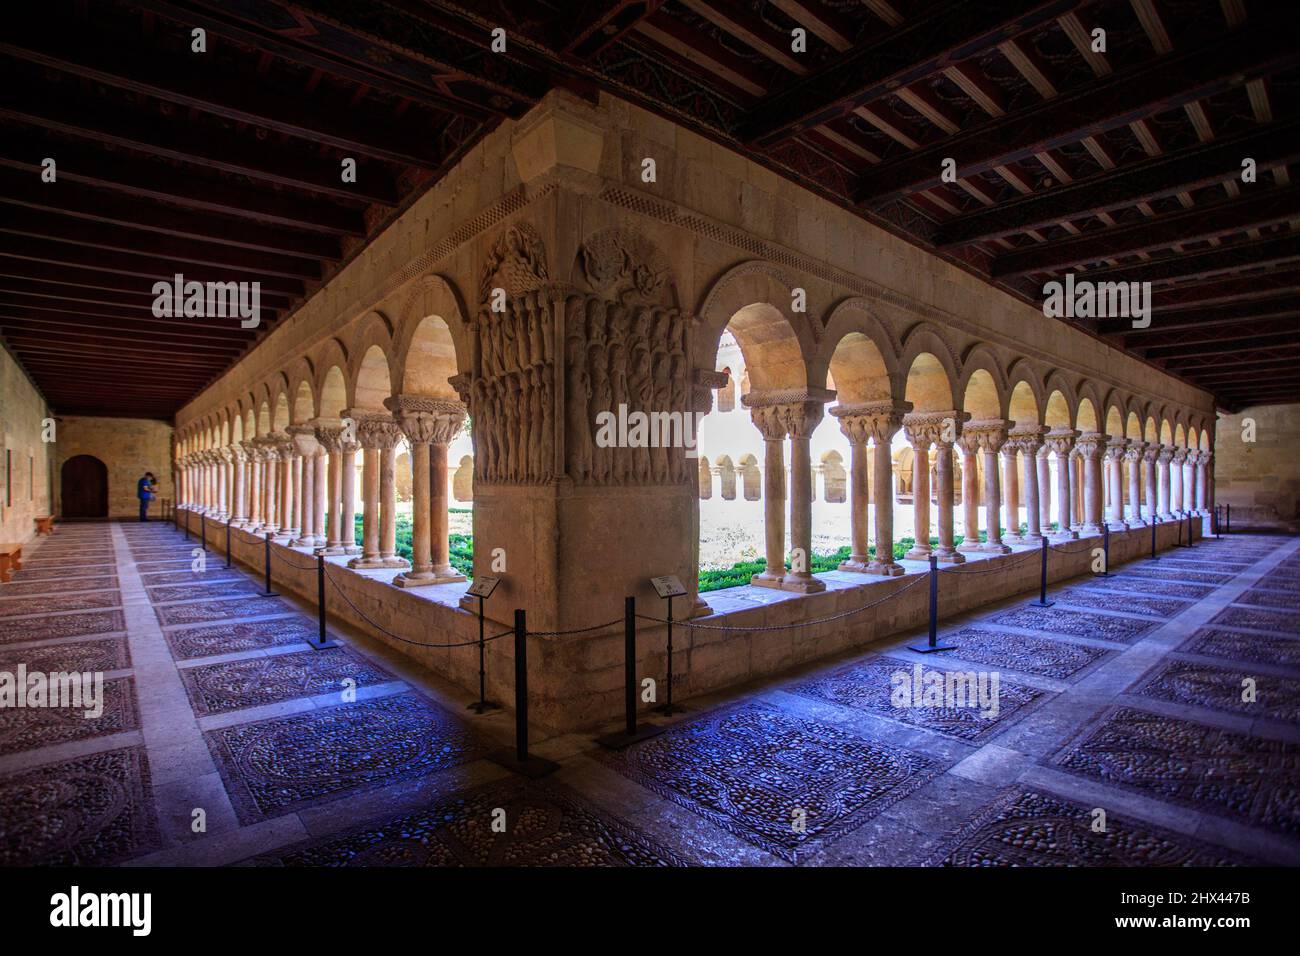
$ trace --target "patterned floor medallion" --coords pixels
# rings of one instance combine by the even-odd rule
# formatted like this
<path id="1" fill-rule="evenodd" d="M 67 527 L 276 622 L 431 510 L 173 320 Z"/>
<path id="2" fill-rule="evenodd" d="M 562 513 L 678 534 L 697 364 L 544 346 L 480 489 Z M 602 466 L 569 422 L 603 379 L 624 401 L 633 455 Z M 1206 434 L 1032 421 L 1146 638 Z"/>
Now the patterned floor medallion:
<path id="1" fill-rule="evenodd" d="M 295 610 L 291 605 L 277 598 L 252 597 L 242 600 L 204 601 L 157 606 L 153 609 L 164 627 L 194 623 L 285 614 Z"/>
<path id="2" fill-rule="evenodd" d="M 976 626 L 944 633 L 944 642 L 955 646 L 956 650 L 946 655 L 950 659 L 961 660 L 1063 680 L 1077 678 L 1098 662 L 1118 652 L 1081 644 Z"/>
<path id="3" fill-rule="evenodd" d="M 908 688 L 908 700 L 913 701 L 914 672 L 912 663 L 887 657 L 869 657 L 831 674 L 790 687 L 791 692 L 863 711 L 966 740 L 977 740 L 999 731 L 1024 714 L 1027 708 L 1045 699 L 1047 692 L 1016 684 L 998 677 L 995 696 L 987 672 L 965 671 L 960 668 L 933 672 L 944 675 L 945 687 L 951 686 L 957 706 L 894 706 L 892 698 L 896 680 Z M 977 691 L 983 676 L 984 699 Z"/>
<path id="4" fill-rule="evenodd" d="M 96 671 L 105 672 L 129 668 L 131 664 L 129 649 L 125 636 L 120 636 L 101 639 L 55 644 L 48 644 L 25 648 L 0 648 L 0 670 L 12 672 L 19 663 L 25 663 L 29 671 L 55 672 L 60 671 Z"/>
<path id="5" fill-rule="evenodd" d="M 254 722 L 204 733 L 241 823 L 246 824 L 298 810 L 347 795 L 418 778 L 456 766 L 480 755 L 480 747 L 463 723 L 416 693 L 402 694 Z"/>
<path id="6" fill-rule="evenodd" d="M 89 613 L 57 614 L 44 617 L 7 620 L 0 620 L 0 644 L 48 640 L 57 638 L 124 631 L 126 626 L 123 612 L 119 609 Z"/>
<path id="7" fill-rule="evenodd" d="M 311 650 L 229 662 L 183 668 L 179 671 L 196 715 L 220 713 L 281 701 L 330 693 L 342 694 L 348 687 L 344 682 L 351 681 L 351 689 L 395 680 L 394 676 L 345 647 L 319 651 Z"/>
<path id="8" fill-rule="evenodd" d="M 163 631 L 173 655 L 177 660 L 187 660 L 218 655 L 292 645 L 314 640 L 318 635 L 317 625 L 296 614 L 266 620 L 251 622 L 220 624 Z"/>
<path id="9" fill-rule="evenodd" d="M 1200 585 L 1131 577 L 1125 572 L 1120 572 L 1109 578 L 1094 577 L 1088 581 L 1087 587 L 1108 591 L 1131 592 L 1194 600 L 1204 598 L 1217 589 L 1211 585 Z"/>
<path id="10" fill-rule="evenodd" d="M 1073 773 L 1149 796 L 1290 835 L 1300 834 L 1300 790 L 1295 785 L 1300 776 L 1300 745 L 1224 730 L 1214 727 L 1122 706 L 1111 709 L 1067 744 L 1054 759 L 1056 764 Z"/>
<path id="11" fill-rule="evenodd" d="M 1130 693 L 1185 705 L 1300 723 L 1300 679 L 1251 672 L 1248 666 L 1224 667 L 1189 661 L 1173 660 L 1163 662 L 1143 677 Z M 1253 688 L 1242 686 L 1245 679 L 1254 681 Z M 1254 701 L 1243 699 L 1253 690 Z"/>
<path id="12" fill-rule="evenodd" d="M 262 587 L 247 579 L 231 579 L 219 582 L 190 583 L 146 588 L 150 601 L 156 604 L 170 602 L 188 601 L 198 599 L 213 599 L 254 596 L 262 593 Z"/>
<path id="13" fill-rule="evenodd" d="M 0 617 L 6 618 L 121 606 L 121 595 L 117 589 L 56 594 L 39 597 L 20 597 L 0 599 Z"/>
<path id="14" fill-rule="evenodd" d="M 365 866 L 429 867 L 434 866 L 524 866 L 559 867 L 686 866 L 689 862 L 560 785 L 533 783 L 510 778 L 440 800 L 430 807 L 285 848 L 247 861 L 255 865 L 352 867 Z M 493 832 L 491 824 L 497 808 L 505 811 L 505 832 Z"/>
<path id="15" fill-rule="evenodd" d="M 1256 862 L 1233 852 L 1154 825 L 1108 813 L 1104 832 L 1093 832 L 1092 808 L 1038 791 L 1017 788 L 1005 793 L 944 841 L 941 848 L 926 864 L 949 867 L 1064 866 L 1123 867 L 1254 866 Z"/>
<path id="16" fill-rule="evenodd" d="M 833 725 L 802 719 L 761 704 L 743 704 L 717 710 L 670 728 L 666 733 L 620 752 L 601 753 L 598 758 L 636 782 L 789 862 L 855 829 L 939 774 L 944 768 L 933 758 L 863 738 Z M 795 832 L 795 813 L 802 814 L 802 832 Z"/>
<path id="17" fill-rule="evenodd" d="M 88 576 L 86 577 L 63 578 L 29 581 L 22 577 L 0 586 L 0 599 L 11 597 L 29 597 L 50 594 L 59 594 L 82 591 L 97 591 L 119 588 L 118 578 L 114 576 Z"/>
<path id="18" fill-rule="evenodd" d="M 71 708 L 35 707 L 0 707 L 0 756 L 73 741 L 109 735 L 140 728 L 133 681 L 130 676 L 103 681 L 102 713 L 96 718 L 88 718 L 84 707 Z"/>
<path id="19" fill-rule="evenodd" d="M 1237 604 L 1300 611 L 1300 591 L 1277 590 L 1260 587 L 1255 587 L 1244 592 L 1232 603 Z"/>
<path id="20" fill-rule="evenodd" d="M 161 845 L 155 814 L 147 757 L 143 746 L 102 752 L 58 763 L 41 766 L 0 779 L 0 866 L 78 866 L 111 864 L 158 849 Z"/>
<path id="21" fill-rule="evenodd" d="M 1090 587 L 1073 587 L 1054 592 L 1050 597 L 1059 603 L 1085 607 L 1151 615 L 1166 619 L 1177 615 L 1192 606 L 1193 602 L 1167 597 L 1141 596 L 1133 594 L 1120 595 L 1106 590 L 1095 590 Z"/>
<path id="22" fill-rule="evenodd" d="M 1251 607 L 1229 606 L 1213 618 L 1209 623 L 1223 626 L 1275 632 L 1300 637 L 1300 613 L 1289 613 L 1281 611 L 1265 610 Z"/>
<path id="23" fill-rule="evenodd" d="M 1266 635 L 1220 628 L 1200 628 L 1178 648 L 1183 653 L 1220 657 L 1234 661 L 1250 662 L 1300 668 L 1300 640 L 1286 636 Z"/>
<path id="24" fill-rule="evenodd" d="M 1161 625 L 1159 621 L 1126 617 L 1092 614 L 1055 608 L 1036 608 L 1022 607 L 999 614 L 989 620 L 990 624 L 1066 635 L 1074 637 L 1085 637 L 1122 643 L 1132 643 L 1149 631 Z"/>

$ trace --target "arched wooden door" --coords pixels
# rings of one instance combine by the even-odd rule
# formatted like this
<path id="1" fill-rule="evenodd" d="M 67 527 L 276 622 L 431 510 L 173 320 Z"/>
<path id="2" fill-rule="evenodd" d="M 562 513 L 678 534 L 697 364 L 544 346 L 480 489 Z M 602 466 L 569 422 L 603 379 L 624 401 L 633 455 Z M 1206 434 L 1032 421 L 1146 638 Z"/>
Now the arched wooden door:
<path id="1" fill-rule="evenodd" d="M 96 457 L 88 455 L 79 455 L 68 459 L 63 465 L 61 471 L 62 518 L 106 518 L 108 514 L 108 477 L 106 465 Z"/>

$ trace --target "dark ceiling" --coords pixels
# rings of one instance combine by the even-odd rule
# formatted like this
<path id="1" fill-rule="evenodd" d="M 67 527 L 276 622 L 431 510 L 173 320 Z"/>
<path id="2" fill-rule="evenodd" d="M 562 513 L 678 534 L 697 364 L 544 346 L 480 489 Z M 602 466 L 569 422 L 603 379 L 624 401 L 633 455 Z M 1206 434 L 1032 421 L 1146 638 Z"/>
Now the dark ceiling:
<path id="1" fill-rule="evenodd" d="M 1213 392 L 1224 408 L 1299 400 L 1300 186 L 1291 184 L 1287 166 L 1300 160 L 1300 28 L 1290 5 L 1232 0 L 1139 0 L 960 3 L 925 0 L 659 0 L 566 2 L 377 0 L 51 0 L 7 8 L 0 60 L 0 334 L 59 413 L 169 417 L 301 303 L 502 118 L 520 116 L 550 88 L 605 89 L 678 120 L 1039 307 L 1044 283 L 1065 276 L 1154 283 L 1151 326 L 1135 330 L 1128 320 L 1070 320 L 1155 365 Z M 152 316 L 152 284 L 179 272 L 191 281 L 260 281 L 264 318 L 259 330 Z M 507 29 L 508 53 L 487 50 L 492 28 Z M 57 158 L 58 186 L 39 180 L 44 157 Z M 341 183 L 342 158 L 358 160 L 357 183 Z M 195 26 L 209 34 L 205 55 L 189 50 Z M 1241 182 L 1242 157 L 1256 160 L 1258 182 Z M 957 182 L 940 180 L 945 157 L 957 160 Z M 790 52 L 794 29 L 806 30 L 807 52 Z M 1097 29 L 1105 30 L 1105 53 L 1092 50 Z"/>

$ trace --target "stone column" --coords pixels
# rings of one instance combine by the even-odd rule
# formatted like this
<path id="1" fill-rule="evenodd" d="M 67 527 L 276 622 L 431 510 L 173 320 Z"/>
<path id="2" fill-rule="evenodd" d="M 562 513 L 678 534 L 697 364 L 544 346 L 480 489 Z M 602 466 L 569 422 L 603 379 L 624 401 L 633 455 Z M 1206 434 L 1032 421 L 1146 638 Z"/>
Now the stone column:
<path id="1" fill-rule="evenodd" d="M 784 560 L 785 523 L 784 452 L 784 440 L 787 433 L 787 419 L 780 413 L 778 405 L 751 407 L 751 418 L 765 441 L 764 478 L 764 501 L 766 570 L 751 577 L 751 585 L 779 588 L 785 575 Z"/>
<path id="2" fill-rule="evenodd" d="M 231 522 L 233 527 L 242 528 L 247 523 L 246 482 L 246 475 L 247 453 L 242 443 L 235 443 L 231 448 L 233 462 L 232 509 Z"/>
<path id="3" fill-rule="evenodd" d="M 1084 467 L 1077 446 L 1069 455 L 1069 468 L 1072 485 L 1074 512 L 1073 516 L 1072 527 L 1076 532 L 1082 529 L 1085 519 Z"/>
<path id="4" fill-rule="evenodd" d="M 362 553 L 362 549 L 356 545 L 355 525 L 356 505 L 356 455 L 360 448 L 352 433 L 345 429 L 341 437 L 340 449 L 341 465 L 341 518 L 339 525 L 342 553 L 349 555 L 357 555 Z"/>
<path id="5" fill-rule="evenodd" d="M 263 450 L 254 440 L 247 443 L 250 459 L 250 472 L 251 478 L 249 486 L 250 497 L 248 530 L 255 534 L 260 532 L 263 520 L 262 506 L 263 502 L 262 485 L 264 470 Z"/>
<path id="6" fill-rule="evenodd" d="M 903 425 L 906 439 L 913 450 L 913 480 L 914 546 L 903 556 L 909 560 L 928 561 L 932 549 L 930 543 L 930 466 L 929 451 L 933 441 L 932 430 L 926 427 L 926 416 L 922 415 L 917 419 L 910 414 L 904 417 Z"/>
<path id="7" fill-rule="evenodd" d="M 324 530 L 327 535 L 324 554 L 335 555 L 344 554 L 341 533 L 342 521 L 341 512 L 342 456 L 342 426 L 333 421 L 328 421 L 316 425 L 316 436 L 325 457 L 325 479 L 316 490 L 325 503 L 326 525 Z"/>
<path id="8" fill-rule="evenodd" d="M 810 447 L 811 434 L 821 420 L 824 409 L 820 403 L 810 401 L 779 406 L 787 419 L 787 430 L 791 439 L 791 479 L 790 514 L 792 568 L 783 578 L 782 589 L 810 593 L 825 590 L 825 583 L 813 577 L 811 570 L 812 554 L 812 524 L 811 511 L 813 492 Z M 796 562 L 794 556 L 802 554 L 802 562 Z"/>
<path id="9" fill-rule="evenodd" d="M 1023 479 L 1024 503 L 1026 515 L 1026 532 L 1022 539 L 1023 543 L 1037 545 L 1042 537 L 1040 522 L 1040 516 L 1037 454 L 1043 443 L 1043 435 L 1047 430 L 1041 426 L 1018 426 L 1010 433 L 1009 440 L 1015 443 L 1021 453 L 1023 466 Z"/>
<path id="10" fill-rule="evenodd" d="M 997 554 L 1009 553 L 1012 549 L 1004 543 L 1001 527 L 1001 495 L 999 467 L 1000 454 L 1006 442 L 1009 428 L 1013 423 L 1006 420 L 987 420 L 979 422 L 969 422 L 964 428 L 964 434 L 976 433 L 979 437 L 979 444 L 984 466 L 985 478 L 986 541 L 983 546 L 984 551 Z"/>
<path id="11" fill-rule="evenodd" d="M 326 521 L 328 497 L 328 455 L 326 450 L 319 442 L 318 437 L 316 451 L 312 461 L 313 478 L 312 521 L 312 536 L 315 542 L 315 547 L 322 548 L 327 545 L 326 530 Z"/>
<path id="12" fill-rule="evenodd" d="M 1197 477 L 1197 465 L 1200 455 L 1198 450 L 1190 449 L 1185 464 L 1184 509 L 1190 513 L 1195 513 L 1197 509 L 1198 486 Z"/>
<path id="13" fill-rule="evenodd" d="M 409 563 L 395 555 L 395 492 L 394 451 L 401 437 L 401 431 L 390 415 L 352 413 L 357 422 L 357 437 L 363 452 L 363 538 L 361 556 L 349 560 L 349 567 L 361 569 L 392 568 L 408 568 Z"/>
<path id="14" fill-rule="evenodd" d="M 1108 480 L 1110 499 L 1110 507 L 1108 519 L 1111 531 L 1124 531 L 1128 526 L 1124 516 L 1122 464 L 1129 441 L 1121 436 L 1108 440 L 1105 459 L 1108 465 Z"/>
<path id="15" fill-rule="evenodd" d="M 1003 494 L 1006 510 L 1007 531 L 1002 540 L 1008 544 L 1020 544 L 1024 541 L 1019 532 L 1020 523 L 1019 516 L 1019 486 L 1017 472 L 1017 460 L 1018 446 L 1015 441 L 1009 439 L 1003 444 L 1001 456 L 1003 483 Z"/>
<path id="16" fill-rule="evenodd" d="M 1143 466 L 1145 514 L 1147 519 L 1150 523 L 1156 523 L 1158 514 L 1157 507 L 1157 461 L 1160 450 L 1159 443 L 1146 443 L 1143 453 Z"/>
<path id="17" fill-rule="evenodd" d="M 288 431 L 292 438 L 298 458 L 301 462 L 297 512 L 299 516 L 298 536 L 290 542 L 292 546 L 314 548 L 321 544 L 316 538 L 314 533 L 315 483 L 315 459 L 320 450 L 313 425 L 303 423 L 289 426 Z"/>
<path id="18" fill-rule="evenodd" d="M 1159 520 L 1168 521 L 1172 519 L 1171 506 L 1171 495 L 1170 464 L 1175 452 L 1174 446 L 1162 444 L 1158 446 L 1157 459 L 1157 490 L 1158 502 L 1157 506 Z"/>
<path id="19" fill-rule="evenodd" d="M 264 534 L 268 532 L 274 536 L 279 533 L 278 494 L 278 485 L 280 469 L 280 456 L 277 439 L 271 434 L 265 439 L 264 452 L 266 471 L 264 478 L 264 494 L 265 498 L 264 517 L 262 530 Z"/>
<path id="20" fill-rule="evenodd" d="M 231 501 L 230 497 L 231 483 L 229 476 L 233 455 L 231 448 L 227 446 L 219 450 L 220 463 L 218 467 L 218 493 L 219 509 L 217 517 L 223 522 L 229 520 L 231 513 Z"/>
<path id="21" fill-rule="evenodd" d="M 1129 525 L 1136 527 L 1143 527 L 1146 523 L 1143 518 L 1141 469 L 1146 446 L 1141 440 L 1131 440 L 1125 454 L 1124 461 L 1128 464 L 1129 472 Z"/>
<path id="22" fill-rule="evenodd" d="M 276 435 L 276 449 L 279 462 L 278 500 L 279 532 L 285 539 L 280 543 L 288 544 L 298 536 L 298 529 L 294 520 L 294 502 L 295 496 L 294 463 L 298 457 L 294 439 L 287 432 Z"/>
<path id="23" fill-rule="evenodd" d="M 870 494 L 869 487 L 869 451 L 868 444 L 871 434 L 869 416 L 854 413 L 851 407 L 838 405 L 830 408 L 830 414 L 838 419 L 842 434 L 849 440 L 851 452 L 850 481 L 851 551 L 849 560 L 839 564 L 839 570 L 862 573 L 867 573 L 870 562 L 868 535 Z"/>
<path id="24" fill-rule="evenodd" d="M 1208 468 L 1211 458 L 1211 451 L 1201 451 L 1197 453 L 1196 466 L 1196 507 L 1198 514 L 1205 516 L 1210 514 L 1208 487 Z"/>
<path id="25" fill-rule="evenodd" d="M 958 550 L 964 552 L 981 552 L 984 547 L 979 540 L 978 460 L 980 441 L 980 435 L 970 427 L 978 423 L 970 422 L 964 430 L 958 441 L 962 454 L 963 524 L 963 541 Z"/>
<path id="26" fill-rule="evenodd" d="M 1184 509 L 1183 492 L 1184 487 L 1183 476 L 1184 466 L 1187 454 L 1187 448 L 1176 447 L 1171 459 L 1171 513 L 1176 516 L 1180 516 Z"/>
<path id="27" fill-rule="evenodd" d="M 402 587 L 416 587 L 462 581 L 466 578 L 455 572 L 448 562 L 446 495 L 446 447 L 464 421 L 465 409 L 459 403 L 417 396 L 392 396 L 384 401 L 411 444 L 414 493 L 413 512 L 413 567 L 395 576 L 392 584 Z M 440 487 L 435 498 L 430 483 L 437 465 L 437 459 L 441 459 Z"/>
<path id="28" fill-rule="evenodd" d="M 1083 466 L 1084 500 L 1084 515 L 1081 534 L 1100 534 L 1102 530 L 1104 493 L 1103 488 L 1103 463 L 1108 437 L 1105 433 L 1085 433 L 1078 438 L 1076 443 Z"/>
<path id="29" fill-rule="evenodd" d="M 936 455 L 936 496 L 938 508 L 938 543 L 936 554 L 939 563 L 963 564 L 965 557 L 954 547 L 954 477 L 953 444 L 938 439 L 935 443 Z"/>
<path id="30" fill-rule="evenodd" d="M 1057 501 L 1058 529 L 1052 536 L 1053 540 L 1063 541 L 1077 538 L 1077 532 L 1072 528 L 1074 511 L 1072 494 L 1073 448 L 1079 433 L 1072 428 L 1052 428 L 1045 437 L 1045 448 L 1057 456 Z"/>
<path id="31" fill-rule="evenodd" d="M 1037 461 L 1037 478 L 1039 502 L 1039 517 L 1040 533 L 1048 536 L 1051 526 L 1052 500 L 1050 450 L 1045 440 L 1036 455 Z"/>
<path id="32" fill-rule="evenodd" d="M 894 560 L 893 513 L 895 502 L 892 463 L 892 439 L 902 425 L 903 418 L 912 408 L 911 403 L 882 402 L 864 406 L 864 413 L 870 422 L 873 443 L 874 469 L 873 497 L 875 501 L 875 556 L 868 568 L 869 572 L 885 576 L 901 576 L 906 570 Z"/>

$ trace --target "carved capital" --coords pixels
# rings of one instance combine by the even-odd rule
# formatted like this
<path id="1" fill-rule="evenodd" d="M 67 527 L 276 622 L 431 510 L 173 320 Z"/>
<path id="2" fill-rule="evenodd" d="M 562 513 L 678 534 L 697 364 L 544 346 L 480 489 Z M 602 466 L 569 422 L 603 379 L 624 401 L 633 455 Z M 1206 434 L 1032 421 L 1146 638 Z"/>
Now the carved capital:
<path id="1" fill-rule="evenodd" d="M 822 419 L 824 412 L 824 407 L 821 402 L 809 401 L 776 406 L 786 421 L 786 429 L 791 438 L 800 439 L 808 439 Z"/>
<path id="2" fill-rule="evenodd" d="M 1045 437 L 1045 446 L 1060 457 L 1064 457 L 1070 454 L 1080 433 L 1076 430 L 1069 428 L 1052 428 Z"/>
<path id="3" fill-rule="evenodd" d="M 287 431 L 295 447 L 296 453 L 306 459 L 314 458 L 320 450 L 320 446 L 316 437 L 314 424 L 297 424 L 288 426 Z"/>
<path id="4" fill-rule="evenodd" d="M 1126 454 L 1129 441 L 1122 437 L 1109 438 L 1106 445 L 1105 456 L 1107 460 L 1114 461 L 1119 461 L 1123 460 Z"/>
<path id="5" fill-rule="evenodd" d="M 1139 462 L 1143 459 L 1145 451 L 1147 447 L 1145 443 L 1139 440 L 1130 440 L 1124 456 L 1124 460 L 1131 463 Z"/>
<path id="6" fill-rule="evenodd" d="M 421 396 L 393 396 L 385 400 L 385 405 L 392 411 L 394 420 L 412 444 L 447 444 L 453 439 L 467 417 L 465 407 L 457 402 Z"/>
<path id="7" fill-rule="evenodd" d="M 401 441 L 402 431 L 390 413 L 368 413 L 363 417 L 355 419 L 358 441 L 361 448 L 368 450 L 376 449 L 385 450 L 395 447 Z"/>
<path id="8" fill-rule="evenodd" d="M 1081 435 L 1076 441 L 1076 448 L 1080 457 L 1086 460 L 1100 461 L 1105 455 L 1109 436 L 1103 433 L 1092 432 Z"/>
<path id="9" fill-rule="evenodd" d="M 844 430 L 844 422 L 850 419 L 860 423 L 866 430 L 868 436 L 878 444 L 889 444 L 903 423 L 903 418 L 913 408 L 910 403 L 896 404 L 890 401 L 868 403 L 852 404 L 838 404 L 828 409 L 831 415 L 841 420 L 841 429 Z"/>
<path id="10" fill-rule="evenodd" d="M 1177 448 L 1173 451 L 1172 460 L 1175 465 L 1181 465 L 1185 463 L 1188 454 L 1188 450 L 1184 448 Z"/>
<path id="11" fill-rule="evenodd" d="M 1047 427 L 1036 425 L 1024 425 L 1018 424 L 1008 433 L 1008 442 L 1014 445 L 1019 450 L 1028 455 L 1036 455 L 1039 449 L 1043 446 L 1044 438 L 1048 431 Z"/>
<path id="12" fill-rule="evenodd" d="M 774 441 L 783 440 L 787 434 L 787 422 L 780 410 L 781 406 L 773 405 L 765 405 L 751 408 L 751 419 L 765 440 Z"/>
<path id="13" fill-rule="evenodd" d="M 902 422 L 906 439 L 918 452 L 929 449 L 932 444 L 950 446 L 957 441 L 963 420 L 969 416 L 965 413 L 950 410 L 934 412 L 910 413 L 905 415 Z"/>
<path id="14" fill-rule="evenodd" d="M 1176 450 L 1173 446 L 1165 444 L 1158 445 L 1158 461 L 1167 465 L 1173 458 Z"/>

